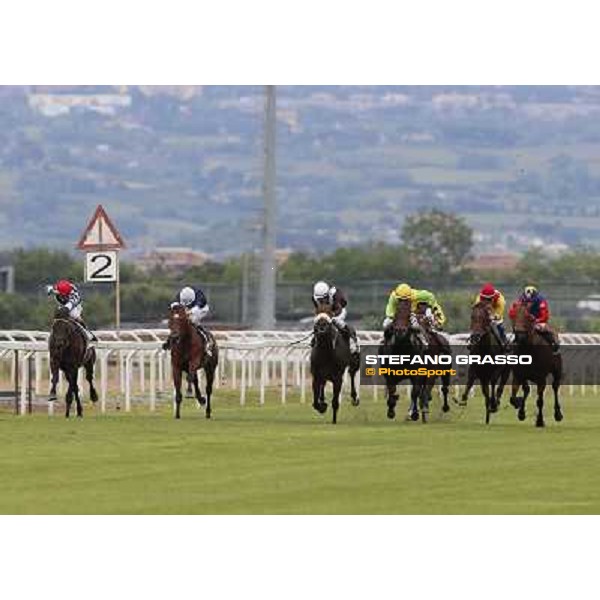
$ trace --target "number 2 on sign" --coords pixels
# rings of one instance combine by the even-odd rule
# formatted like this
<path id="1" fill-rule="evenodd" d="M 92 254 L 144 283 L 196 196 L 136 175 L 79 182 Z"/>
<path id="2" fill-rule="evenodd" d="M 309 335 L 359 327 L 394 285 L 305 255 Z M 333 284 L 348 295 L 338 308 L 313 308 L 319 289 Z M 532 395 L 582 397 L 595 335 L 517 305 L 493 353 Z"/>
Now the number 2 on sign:
<path id="1" fill-rule="evenodd" d="M 105 252 L 90 252 L 86 254 L 86 281 L 91 282 L 113 282 L 117 280 L 117 272 L 118 266 L 116 252 L 109 251 Z"/>

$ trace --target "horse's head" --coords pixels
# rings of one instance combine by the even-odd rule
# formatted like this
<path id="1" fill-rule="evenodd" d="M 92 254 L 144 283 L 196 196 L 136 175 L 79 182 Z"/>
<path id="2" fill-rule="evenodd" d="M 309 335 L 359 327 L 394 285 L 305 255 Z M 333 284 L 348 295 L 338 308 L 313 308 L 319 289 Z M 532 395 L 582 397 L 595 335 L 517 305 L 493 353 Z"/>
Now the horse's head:
<path id="1" fill-rule="evenodd" d="M 313 332 L 316 342 L 316 344 L 321 346 L 325 344 L 332 345 L 336 333 L 336 329 L 333 323 L 332 318 L 327 311 L 317 313 L 314 319 Z"/>
<path id="2" fill-rule="evenodd" d="M 396 311 L 392 327 L 395 333 L 405 334 L 409 330 L 411 313 L 412 307 L 412 303 L 410 299 L 400 299 L 397 304 Z"/>
<path id="3" fill-rule="evenodd" d="M 528 304 L 520 303 L 516 309 L 513 321 L 513 327 L 515 338 L 515 343 L 518 345 L 526 344 L 533 334 L 535 318 L 530 314 Z"/>
<path id="4" fill-rule="evenodd" d="M 491 309 L 489 304 L 484 301 L 480 301 L 472 307 L 470 328 L 470 342 L 475 345 L 479 343 L 484 336 L 486 334 L 490 331 L 491 325 Z"/>
<path id="5" fill-rule="evenodd" d="M 184 305 L 176 303 L 171 306 L 169 314 L 168 325 L 170 333 L 169 332 L 169 337 L 172 342 L 176 343 L 181 339 L 187 335 L 190 327 L 190 322 L 188 317 L 187 310 Z"/>

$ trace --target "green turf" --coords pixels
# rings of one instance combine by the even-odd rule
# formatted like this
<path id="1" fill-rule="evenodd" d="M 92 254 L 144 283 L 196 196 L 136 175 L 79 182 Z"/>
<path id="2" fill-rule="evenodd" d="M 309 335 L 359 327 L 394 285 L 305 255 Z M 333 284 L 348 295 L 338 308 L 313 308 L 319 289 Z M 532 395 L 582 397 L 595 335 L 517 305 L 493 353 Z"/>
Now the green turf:
<path id="1" fill-rule="evenodd" d="M 19 417 L 0 413 L 0 513 L 172 513 L 241 514 L 516 513 L 600 513 L 600 406 L 594 395 L 564 397 L 565 420 L 559 424 L 553 422 L 551 406 L 547 413 L 547 426 L 543 431 L 533 426 L 533 407 L 530 403 L 527 422 L 519 423 L 512 408 L 503 407 L 489 428 L 482 424 L 481 398 L 475 396 L 466 410 L 454 408 L 448 416 L 441 416 L 435 407 L 430 425 L 403 422 L 406 400 L 395 422 L 386 420 L 383 400 L 373 404 L 371 392 L 363 388 L 364 402 L 358 409 L 344 403 L 337 427 L 297 401 L 281 406 L 273 396 L 262 408 L 253 402 L 241 408 L 231 399 L 215 403 L 214 419 L 207 422 L 188 400 L 181 421 L 174 421 L 166 408 L 153 416 L 141 408 L 133 414 L 94 415 L 86 404 L 86 417 L 81 421 L 41 415 Z"/>

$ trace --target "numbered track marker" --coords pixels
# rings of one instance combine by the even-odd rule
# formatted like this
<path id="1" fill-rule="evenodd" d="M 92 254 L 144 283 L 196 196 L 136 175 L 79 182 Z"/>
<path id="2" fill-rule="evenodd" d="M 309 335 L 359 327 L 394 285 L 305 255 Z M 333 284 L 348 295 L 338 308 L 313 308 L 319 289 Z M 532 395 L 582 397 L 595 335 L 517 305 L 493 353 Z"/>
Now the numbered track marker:
<path id="1" fill-rule="evenodd" d="M 86 282 L 96 283 L 107 282 L 116 282 L 118 278 L 118 260 L 116 251 L 105 251 L 101 252 L 90 252 L 86 253 L 86 261 L 85 278 Z"/>

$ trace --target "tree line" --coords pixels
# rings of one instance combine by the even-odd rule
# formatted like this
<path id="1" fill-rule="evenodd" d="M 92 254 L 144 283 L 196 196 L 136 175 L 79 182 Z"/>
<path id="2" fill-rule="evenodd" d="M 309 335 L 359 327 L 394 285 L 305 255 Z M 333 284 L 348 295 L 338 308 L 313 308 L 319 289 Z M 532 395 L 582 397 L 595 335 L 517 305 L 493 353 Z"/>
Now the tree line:
<path id="1" fill-rule="evenodd" d="M 431 210 L 410 216 L 405 220 L 398 245 L 376 242 L 362 246 L 338 248 L 326 253 L 293 252 L 278 269 L 277 280 L 281 290 L 297 286 L 299 291 L 278 316 L 284 319 L 291 314 L 301 314 L 314 281 L 324 279 L 351 289 L 353 285 L 365 285 L 369 282 L 384 282 L 377 289 L 375 303 L 364 304 L 360 311 L 365 324 L 375 325 L 379 316 L 376 306 L 385 304 L 385 294 L 393 284 L 402 281 L 429 287 L 445 300 L 449 319 L 464 327 L 468 316 L 468 289 L 473 294 L 486 279 L 514 288 L 530 283 L 546 290 L 552 300 L 552 294 L 581 287 L 589 292 L 600 278 L 600 252 L 587 248 L 577 248 L 558 256 L 550 256 L 540 247 L 524 253 L 512 271 L 486 273 L 485 277 L 468 269 L 473 247 L 473 231 L 461 217 L 438 210 Z M 144 272 L 131 262 L 121 261 L 121 308 L 124 322 L 155 323 L 163 317 L 167 306 L 181 286 L 187 284 L 211 288 L 217 321 L 239 323 L 243 289 L 247 289 L 250 301 L 255 301 L 259 256 L 237 256 L 218 262 L 210 262 L 178 272 L 159 268 Z M 66 252 L 43 248 L 15 250 L 9 258 L 15 269 L 16 294 L 0 294 L 0 327 L 48 328 L 53 306 L 45 294 L 45 286 L 63 277 L 79 283 L 83 281 L 83 259 Z M 84 286 L 86 317 L 93 327 L 108 326 L 113 322 L 113 286 L 104 284 Z M 595 322 L 585 327 L 597 328 Z"/>

